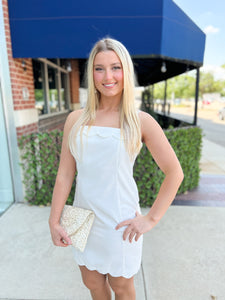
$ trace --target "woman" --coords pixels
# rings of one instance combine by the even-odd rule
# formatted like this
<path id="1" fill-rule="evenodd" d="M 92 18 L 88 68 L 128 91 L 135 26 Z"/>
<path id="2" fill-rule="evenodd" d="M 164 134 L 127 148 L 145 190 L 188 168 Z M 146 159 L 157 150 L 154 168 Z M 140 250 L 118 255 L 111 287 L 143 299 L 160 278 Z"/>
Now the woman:
<path id="1" fill-rule="evenodd" d="M 174 198 L 183 178 L 183 172 L 175 154 L 158 123 L 149 114 L 135 110 L 134 93 L 134 74 L 133 65 L 129 53 L 120 42 L 107 38 L 96 43 L 90 54 L 87 70 L 88 90 L 87 104 L 84 109 L 72 112 L 68 117 L 65 124 L 60 162 L 53 194 L 52 204 L 49 222 L 53 243 L 57 246 L 67 247 L 71 241 L 59 224 L 61 213 L 71 189 L 76 170 L 78 170 L 74 205 L 93 210 L 96 216 L 86 247 L 83 253 L 73 248 L 75 259 L 79 265 L 84 283 L 90 291 L 94 300 L 111 299 L 111 288 L 115 294 L 115 299 L 135 299 L 134 276 L 138 271 L 141 263 L 142 245 L 142 235 L 152 229 L 164 215 Z M 132 170 L 135 159 L 141 148 L 143 142 L 144 142 L 160 168 L 164 172 L 165 177 L 157 197 L 148 214 L 144 216 L 140 214 L 139 200 L 137 188 L 133 178 Z"/>

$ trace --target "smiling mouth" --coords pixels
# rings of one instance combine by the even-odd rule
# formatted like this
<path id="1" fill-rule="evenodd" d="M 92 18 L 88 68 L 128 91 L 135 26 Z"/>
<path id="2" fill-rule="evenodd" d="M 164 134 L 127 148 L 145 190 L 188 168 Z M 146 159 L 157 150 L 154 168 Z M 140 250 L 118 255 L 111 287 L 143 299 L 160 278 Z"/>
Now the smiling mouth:
<path id="1" fill-rule="evenodd" d="M 108 87 L 114 87 L 112 86 L 116 85 L 116 83 L 112 83 L 108 84 L 103 84 L 103 86 Z"/>

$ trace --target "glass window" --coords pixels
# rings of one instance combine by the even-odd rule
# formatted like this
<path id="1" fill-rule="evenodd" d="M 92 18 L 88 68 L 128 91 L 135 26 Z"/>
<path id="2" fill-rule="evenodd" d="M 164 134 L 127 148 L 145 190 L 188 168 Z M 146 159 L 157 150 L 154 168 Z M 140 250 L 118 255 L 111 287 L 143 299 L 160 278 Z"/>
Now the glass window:
<path id="1" fill-rule="evenodd" d="M 59 103 L 58 86 L 58 70 L 55 69 L 50 66 L 48 66 L 48 75 L 49 93 L 49 108 L 51 113 L 58 112 L 60 109 Z"/>
<path id="2" fill-rule="evenodd" d="M 69 107 L 68 99 L 69 95 L 68 86 L 68 72 L 65 68 L 66 64 L 66 60 L 59 60 L 59 67 L 55 66 L 51 66 L 48 62 L 50 60 L 41 61 L 37 59 L 33 59 L 33 68 L 35 91 L 35 104 L 39 115 L 49 114 L 67 110 Z M 55 59 L 50 59 L 51 62 L 55 61 Z M 62 66 L 65 72 L 62 71 Z"/>
<path id="3" fill-rule="evenodd" d="M 61 109 L 64 110 L 68 109 L 68 101 L 66 101 L 66 93 L 67 77 L 68 75 L 64 73 L 61 72 Z"/>
<path id="4" fill-rule="evenodd" d="M 65 69 L 66 69 L 67 64 L 67 60 L 65 59 L 60 59 L 60 66 Z"/>
<path id="5" fill-rule="evenodd" d="M 57 64 L 57 59 L 47 59 L 50 61 L 56 64 Z"/>
<path id="6" fill-rule="evenodd" d="M 38 61 L 34 60 L 33 63 L 34 82 L 35 90 L 35 107 L 37 108 L 39 116 L 40 115 L 47 113 L 47 107 L 44 95 L 44 75 L 43 68 L 42 64 Z"/>

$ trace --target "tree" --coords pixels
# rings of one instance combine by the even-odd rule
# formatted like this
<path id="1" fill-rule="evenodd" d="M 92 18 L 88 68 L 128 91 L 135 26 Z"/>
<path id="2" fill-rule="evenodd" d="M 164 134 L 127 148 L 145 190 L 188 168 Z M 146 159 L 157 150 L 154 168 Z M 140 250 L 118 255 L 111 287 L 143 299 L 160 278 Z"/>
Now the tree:
<path id="1" fill-rule="evenodd" d="M 210 73 L 205 73 L 201 72 L 200 75 L 200 82 L 199 89 L 201 97 L 204 93 L 220 93 L 221 95 L 224 93 L 225 81 L 219 80 L 214 81 L 214 76 Z"/>
<path id="2" fill-rule="evenodd" d="M 195 89 L 196 81 L 195 77 L 187 74 L 184 74 L 177 76 L 167 80 L 167 99 L 176 98 L 187 99 L 194 98 L 195 94 Z M 199 93 L 201 98 L 204 93 L 220 93 L 221 96 L 225 96 L 225 80 L 215 80 L 213 74 L 209 73 L 200 72 Z M 164 81 L 154 84 L 154 99 L 164 99 L 164 93 L 165 85 Z M 225 67 L 225 63 L 223 66 Z"/>
<path id="3" fill-rule="evenodd" d="M 194 97 L 195 91 L 195 78 L 191 76 L 189 76 L 185 74 L 185 75 L 176 76 L 176 77 L 167 80 L 167 98 L 189 98 Z M 165 81 L 157 83 L 154 86 L 154 98 L 157 99 L 164 99 Z"/>

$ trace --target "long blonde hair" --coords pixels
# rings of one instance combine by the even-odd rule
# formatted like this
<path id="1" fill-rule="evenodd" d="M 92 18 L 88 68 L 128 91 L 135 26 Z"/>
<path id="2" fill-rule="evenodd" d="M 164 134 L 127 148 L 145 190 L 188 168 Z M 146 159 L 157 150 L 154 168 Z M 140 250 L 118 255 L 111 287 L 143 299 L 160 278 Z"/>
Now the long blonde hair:
<path id="1" fill-rule="evenodd" d="M 122 65 L 124 77 L 124 86 L 123 93 L 119 110 L 120 110 L 120 119 L 121 137 L 124 139 L 125 145 L 130 157 L 134 157 L 140 150 L 141 146 L 141 135 L 140 122 L 135 105 L 135 80 L 133 63 L 127 50 L 122 43 L 114 39 L 108 38 L 104 38 L 95 44 L 90 54 L 88 61 L 86 75 L 88 94 L 87 102 L 82 114 L 72 128 L 69 137 L 69 144 L 72 154 L 76 154 L 75 138 L 80 128 L 81 130 L 81 137 L 85 125 L 94 123 L 96 116 L 96 112 L 99 107 L 100 98 L 100 94 L 95 88 L 93 76 L 93 65 L 96 54 L 103 51 L 114 51 L 120 59 Z"/>

